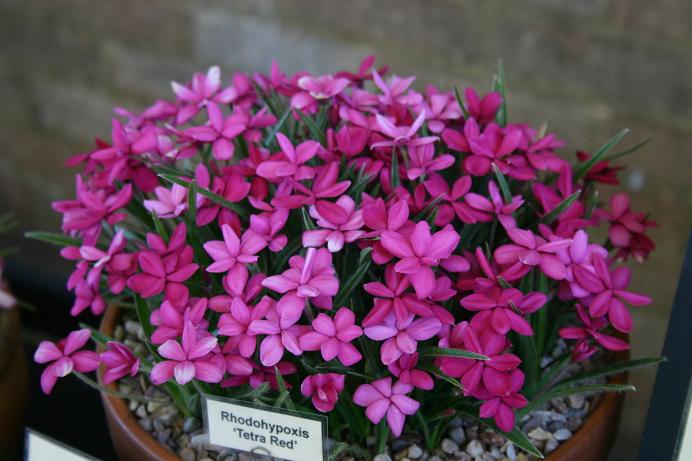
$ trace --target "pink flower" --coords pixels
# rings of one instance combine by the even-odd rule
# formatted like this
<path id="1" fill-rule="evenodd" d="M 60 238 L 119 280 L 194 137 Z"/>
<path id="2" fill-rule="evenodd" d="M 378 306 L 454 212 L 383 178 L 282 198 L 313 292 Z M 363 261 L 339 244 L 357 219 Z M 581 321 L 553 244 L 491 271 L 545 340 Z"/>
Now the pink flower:
<path id="1" fill-rule="evenodd" d="M 374 381 L 370 384 L 363 384 L 358 387 L 353 397 L 353 402 L 360 406 L 367 407 L 365 413 L 367 417 L 373 424 L 377 424 L 386 416 L 388 424 L 393 434 L 397 437 L 401 435 L 406 415 L 414 415 L 421 404 L 406 395 L 413 390 L 413 386 L 397 382 L 392 385 L 392 378 L 388 377 Z"/>
<path id="2" fill-rule="evenodd" d="M 301 349 L 305 351 L 313 351 L 320 350 L 323 360 L 330 361 L 337 357 L 344 366 L 351 366 L 362 359 L 362 355 L 350 342 L 363 335 L 363 330 L 355 324 L 355 316 L 349 308 L 342 307 L 336 312 L 334 319 L 321 312 L 312 323 L 313 330 L 301 336 L 299 341 Z"/>
<path id="3" fill-rule="evenodd" d="M 261 334 L 265 336 L 260 345 L 260 361 L 262 365 L 270 367 L 278 363 L 282 358 L 286 350 L 297 356 L 303 354 L 299 342 L 299 337 L 305 333 L 306 327 L 295 325 L 305 305 L 294 302 L 300 298 L 294 297 L 285 297 L 281 300 L 290 300 L 290 302 L 284 302 L 280 301 L 270 308 L 263 319 L 252 320 L 247 329 L 247 334 L 253 336 Z"/>
<path id="4" fill-rule="evenodd" d="M 163 254 L 157 251 L 163 242 L 158 235 L 154 237 L 147 237 L 151 250 L 142 250 L 138 256 L 138 262 L 142 272 L 134 275 L 128 279 L 127 286 L 135 292 L 146 298 L 152 297 L 166 290 L 166 297 L 174 302 L 181 297 L 187 299 L 189 291 L 184 282 L 192 276 L 198 269 L 198 265 L 193 262 L 193 247 L 181 245 L 173 250 Z M 169 247 L 177 240 L 185 239 L 186 228 L 184 224 L 180 223 L 170 240 Z"/>
<path id="5" fill-rule="evenodd" d="M 492 179 L 488 184 L 489 199 L 482 195 L 472 192 L 468 192 L 465 196 L 465 201 L 474 211 L 474 215 L 478 221 L 489 221 L 493 215 L 497 217 L 500 222 L 505 229 L 510 229 L 516 226 L 516 222 L 512 214 L 523 205 L 524 201 L 520 195 L 513 196 L 510 203 L 506 203 L 500 193 L 500 190 Z"/>
<path id="6" fill-rule="evenodd" d="M 412 313 L 424 317 L 429 317 L 434 315 L 427 303 L 418 299 L 413 293 L 406 293 L 411 286 L 409 276 L 397 273 L 394 269 L 394 265 L 391 264 L 386 266 L 384 275 L 386 285 L 379 282 L 368 282 L 363 285 L 363 289 L 372 296 L 375 296 L 373 309 L 372 307 L 361 324 L 366 327 L 381 323 L 389 314 L 393 312 L 399 322 L 405 322 Z"/>
<path id="7" fill-rule="evenodd" d="M 373 69 L 372 74 L 374 82 L 383 94 L 379 96 L 381 104 L 388 105 L 393 105 L 398 104 L 406 106 L 413 106 L 421 103 L 423 99 L 422 95 L 413 91 L 409 90 L 409 88 L 415 80 L 415 77 L 402 78 L 394 75 L 390 78 L 388 83 L 385 83 L 377 71 Z"/>
<path id="8" fill-rule="evenodd" d="M 182 85 L 176 82 L 171 83 L 172 88 L 181 103 L 182 106 L 178 112 L 176 123 L 180 125 L 185 123 L 196 115 L 202 107 L 213 101 L 217 103 L 226 104 L 232 101 L 235 94 L 235 90 L 232 86 L 220 92 L 220 70 L 218 66 L 214 66 L 208 69 L 207 74 L 195 73 L 189 85 Z"/>
<path id="9" fill-rule="evenodd" d="M 403 354 L 397 361 L 393 362 L 388 365 L 388 370 L 404 384 L 408 384 L 423 390 L 432 390 L 434 386 L 433 380 L 429 373 L 416 367 L 418 363 L 419 354 L 417 352 L 412 354 Z"/>
<path id="10" fill-rule="evenodd" d="M 170 190 L 164 187 L 157 187 L 154 191 L 158 200 L 144 200 L 143 205 L 149 212 L 156 213 L 157 216 L 163 218 L 173 218 L 178 217 L 181 213 L 187 209 L 187 188 L 178 184 L 174 184 Z"/>
<path id="11" fill-rule="evenodd" d="M 474 293 L 461 299 L 460 304 L 465 308 L 472 311 L 479 311 L 471 320 L 471 327 L 477 331 L 482 331 L 489 327 L 493 329 L 497 334 L 505 335 L 511 330 L 528 337 L 534 333 L 531 326 L 524 316 L 533 313 L 542 307 L 547 301 L 545 294 L 537 292 L 524 296 L 517 288 L 502 289 L 498 287 L 494 287 L 482 293 Z"/>
<path id="12" fill-rule="evenodd" d="M 319 101 L 331 98 L 342 92 L 350 83 L 348 79 L 344 78 L 335 78 L 330 75 L 323 75 L 318 77 L 306 76 L 299 78 L 297 84 L 303 91 L 299 92 L 292 96 L 290 103 L 291 107 L 305 112 L 311 113 L 315 112 Z"/>
<path id="13" fill-rule="evenodd" d="M 409 275 L 410 280 L 419 299 L 424 299 L 430 296 L 435 286 L 435 278 L 432 267 L 437 266 L 441 261 L 450 257 L 460 240 L 458 233 L 451 228 L 446 228 L 431 235 L 429 224 L 425 220 L 417 223 L 413 232 L 410 236 L 405 236 L 398 232 L 386 231 L 382 233 L 381 242 L 385 249 L 400 259 L 394 267 L 397 272 Z"/>
<path id="14" fill-rule="evenodd" d="M 217 346 L 217 338 L 213 336 L 208 336 L 198 339 L 196 329 L 192 323 L 188 321 L 184 327 L 182 337 L 182 344 L 170 339 L 158 347 L 158 353 L 167 360 L 155 364 L 151 371 L 150 377 L 153 384 L 158 386 L 174 377 L 177 383 L 183 385 L 194 379 L 210 383 L 218 383 L 222 380 L 225 370 L 225 364 L 218 356 L 214 357 L 212 352 Z"/>
<path id="15" fill-rule="evenodd" d="M 292 363 L 288 361 L 282 361 L 270 367 L 263 366 L 252 362 L 253 372 L 249 375 L 233 376 L 225 380 L 221 383 L 221 387 L 233 387 L 245 385 L 250 385 L 251 388 L 255 389 L 264 383 L 268 383 L 270 388 L 274 390 L 279 390 L 278 382 L 276 376 L 276 369 L 278 368 L 280 375 L 284 377 L 288 375 L 294 374 L 298 371 L 296 366 Z M 285 382 L 285 387 L 290 390 L 292 386 L 290 382 Z"/>
<path id="16" fill-rule="evenodd" d="M 311 397 L 314 407 L 321 412 L 329 412 L 333 410 L 335 405 L 338 400 L 340 394 L 344 388 L 345 375 L 332 373 L 309 375 L 303 381 L 301 385 L 301 394 L 306 397 Z"/>
<path id="17" fill-rule="evenodd" d="M 250 307 L 239 298 L 234 298 L 231 304 L 230 312 L 221 315 L 218 324 L 218 334 L 230 337 L 224 346 L 224 352 L 231 352 L 237 351 L 243 357 L 250 358 L 254 353 L 256 348 L 257 336 L 248 329 L 253 321 L 263 319 L 273 304 L 272 300 L 265 296 L 256 306 Z"/>
<path id="18" fill-rule="evenodd" d="M 440 332 L 442 325 L 439 319 L 432 317 L 419 318 L 414 320 L 415 316 L 412 314 L 403 322 L 399 322 L 393 313 L 384 319 L 384 323 L 364 328 L 364 332 L 367 337 L 376 341 L 384 341 L 380 350 L 381 360 L 384 365 L 388 365 L 399 359 L 404 354 L 412 354 L 416 352 L 418 346 L 417 342 L 427 340 L 431 338 Z"/>
<path id="19" fill-rule="evenodd" d="M 377 124 L 380 132 L 392 140 L 372 143 L 371 148 L 384 147 L 415 147 L 430 144 L 439 139 L 437 136 L 430 136 L 419 138 L 415 137 L 418 131 L 424 122 L 425 118 L 425 114 L 421 113 L 411 126 L 397 126 L 388 119 L 378 113 L 376 116 Z"/>
<path id="20" fill-rule="evenodd" d="M 574 235 L 572 243 L 568 248 L 558 251 L 557 255 L 560 260 L 566 267 L 566 273 L 563 283 L 569 287 L 568 292 L 571 297 L 580 298 L 588 297 L 592 293 L 598 291 L 602 285 L 595 274 L 595 270 L 592 263 L 593 254 L 599 254 L 605 259 L 608 255 L 608 251 L 600 245 L 588 243 L 588 234 L 583 229 L 579 229 Z M 560 294 L 563 299 L 568 298 L 562 291 Z"/>
<path id="21" fill-rule="evenodd" d="M 549 241 L 528 230 L 514 228 L 507 230 L 507 234 L 513 243 L 500 246 L 494 252 L 495 261 L 502 265 L 511 265 L 518 264 L 524 266 L 527 273 L 531 266 L 538 266 L 545 275 L 555 280 L 564 280 L 566 273 L 566 267 L 554 253 L 567 248 L 571 245 L 572 240 L 555 237 Z"/>
<path id="22" fill-rule="evenodd" d="M 408 203 L 404 200 L 399 201 L 387 207 L 383 199 L 379 198 L 362 204 L 364 224 L 374 231 L 367 234 L 368 237 L 380 236 L 385 231 L 397 231 L 408 223 L 409 211 Z M 376 241 L 373 245 L 372 259 L 378 264 L 384 264 L 390 260 L 392 256 L 385 248 L 380 241 Z"/>
<path id="23" fill-rule="evenodd" d="M 464 358 L 444 357 L 438 361 L 438 365 L 445 374 L 459 379 L 464 388 L 464 395 L 470 395 L 478 390 L 481 384 L 494 395 L 500 396 L 505 395 L 511 390 L 512 384 L 509 372 L 518 367 L 522 360 L 513 354 L 501 353 L 508 347 L 506 338 L 488 329 L 479 337 L 467 322 L 461 322 L 452 329 L 448 337 L 441 340 L 440 347 L 458 348 L 484 355 L 490 360 L 476 360 Z"/>
<path id="24" fill-rule="evenodd" d="M 118 342 L 110 341 L 107 343 L 108 349 L 100 354 L 100 359 L 106 369 L 103 378 L 105 384 L 109 384 L 129 374 L 132 378 L 136 375 L 139 369 L 140 361 L 130 350 L 127 346 Z"/>
<path id="25" fill-rule="evenodd" d="M 487 124 L 495 120 L 496 114 L 502 103 L 502 96 L 497 92 L 490 92 L 481 99 L 473 87 L 467 87 L 464 91 L 465 102 L 470 116 L 477 120 L 481 124 Z"/>
<path id="26" fill-rule="evenodd" d="M 613 336 L 599 332 L 609 325 L 604 317 L 596 318 L 591 318 L 582 306 L 578 302 L 575 306 L 580 320 L 583 326 L 581 327 L 564 327 L 559 330 L 559 336 L 564 339 L 576 340 L 587 347 L 574 347 L 573 356 L 576 361 L 584 360 L 597 351 L 597 348 L 588 346 L 588 341 L 592 338 L 605 349 L 615 351 L 620 351 L 629 349 L 629 343 Z"/>
<path id="27" fill-rule="evenodd" d="M 181 336 L 185 325 L 188 321 L 192 322 L 194 326 L 206 329 L 208 326 L 208 322 L 204 316 L 206 312 L 208 304 L 208 298 L 193 299 L 192 306 L 176 307 L 168 300 L 164 300 L 159 309 L 153 312 L 151 316 L 151 323 L 157 327 L 152 334 L 151 341 L 154 344 L 161 344 L 168 340 L 174 339 Z"/>
<path id="28" fill-rule="evenodd" d="M 332 262 L 331 253 L 325 248 L 320 249 L 308 248 L 305 258 L 297 255 L 290 258 L 289 263 L 290 268 L 280 275 L 267 277 L 262 283 L 265 288 L 285 295 L 292 295 L 306 299 L 311 299 L 315 306 L 331 310 L 333 296 L 338 292 L 339 284 Z"/>
<path id="29" fill-rule="evenodd" d="M 248 277 L 248 270 L 246 265 L 256 263 L 259 258 L 257 255 L 267 244 L 266 240 L 251 231 L 246 231 L 240 239 L 235 232 L 228 224 L 222 225 L 223 241 L 212 241 L 206 242 L 203 246 L 205 250 L 212 258 L 214 262 L 206 268 L 207 272 L 216 273 L 223 273 L 228 272 L 229 284 L 233 286 L 235 280 L 244 284 Z M 242 288 L 240 285 L 234 288 Z"/>
<path id="30" fill-rule="evenodd" d="M 610 211 L 603 210 L 599 210 L 599 216 L 612 223 L 608 233 L 609 239 L 613 246 L 620 248 L 626 248 L 630 247 L 634 238 L 645 233 L 647 228 L 657 225 L 654 221 L 648 220 L 645 213 L 631 211 L 629 196 L 625 193 L 619 193 L 612 196 L 609 201 Z"/>
<path id="31" fill-rule="evenodd" d="M 441 197 L 441 201 L 438 207 L 438 212 L 435 221 L 436 226 L 444 226 L 452 222 L 455 214 L 461 222 L 468 224 L 474 224 L 477 222 L 484 222 L 492 220 L 491 215 L 487 212 L 493 209 L 492 205 L 486 198 L 479 195 L 484 211 L 478 210 L 470 206 L 466 199 L 467 193 L 469 196 L 473 179 L 469 176 L 463 176 L 457 179 L 453 184 L 451 188 L 446 180 L 438 174 L 431 174 L 423 184 L 431 197 Z"/>
<path id="32" fill-rule="evenodd" d="M 416 108 L 416 110 L 424 112 L 428 123 L 428 127 L 432 133 L 440 133 L 445 127 L 445 123 L 451 120 L 459 119 L 462 113 L 452 93 L 435 93 L 430 95 L 428 101 L 425 101 Z"/>
<path id="33" fill-rule="evenodd" d="M 649 305 L 652 301 L 650 297 L 641 294 L 625 291 L 630 281 L 631 273 L 627 267 L 620 267 L 610 271 L 604 258 L 597 254 L 593 254 L 593 260 L 594 268 L 601 284 L 594 286 L 596 295 L 592 298 L 589 304 L 589 313 L 591 317 L 597 318 L 607 314 L 610 322 L 618 331 L 629 332 L 632 327 L 632 321 L 631 314 L 625 306 L 625 302 L 635 306 Z"/>
<path id="34" fill-rule="evenodd" d="M 318 142 L 310 140 L 302 143 L 295 147 L 287 137 L 281 133 L 277 133 L 276 138 L 281 149 L 281 153 L 269 160 L 264 161 L 257 166 L 257 175 L 270 180 L 274 180 L 288 177 L 292 177 L 297 180 L 301 180 L 313 177 L 314 173 L 313 169 L 305 164 L 315 156 L 320 147 Z"/>
<path id="35" fill-rule="evenodd" d="M 317 224 L 322 229 L 307 230 L 303 233 L 302 242 L 304 247 L 320 247 L 326 243 L 329 251 L 333 253 L 341 250 L 345 243 L 351 243 L 366 233 L 361 229 L 363 225 L 362 210 L 356 210 L 355 200 L 344 194 L 334 203 L 326 201 L 317 201 L 315 205 L 310 207 L 310 215 L 317 220 Z"/>
<path id="36" fill-rule="evenodd" d="M 255 234 L 261 237 L 265 240 L 270 251 L 275 252 L 279 252 L 286 246 L 288 239 L 286 235 L 279 233 L 284 227 L 288 219 L 289 213 L 288 209 L 278 209 L 273 212 L 269 212 L 250 216 L 250 230 Z"/>
<path id="37" fill-rule="evenodd" d="M 98 354 L 91 351 L 79 351 L 90 338 L 90 329 L 84 329 L 73 331 L 65 338 L 61 340 L 56 344 L 49 341 L 41 341 L 34 355 L 34 361 L 41 364 L 52 362 L 46 367 L 41 376 L 41 387 L 44 394 L 50 394 L 58 378 L 65 377 L 73 371 L 84 373 L 96 370 L 100 364 Z"/>
<path id="38" fill-rule="evenodd" d="M 409 158 L 409 164 L 406 170 L 408 180 L 415 180 L 422 176 L 430 174 L 436 171 L 447 169 L 455 163 L 454 157 L 448 154 L 444 154 L 435 156 L 435 147 L 431 144 L 410 147 L 408 152 Z"/>
<path id="39" fill-rule="evenodd" d="M 224 118 L 220 108 L 214 102 L 208 102 L 207 109 L 210 125 L 206 126 L 195 126 L 185 130 L 183 133 L 198 142 L 211 143 L 211 147 L 214 158 L 221 160 L 227 160 L 233 157 L 235 148 L 232 141 L 246 129 L 245 118 L 234 114 Z"/>
<path id="40" fill-rule="evenodd" d="M 509 432 L 514 428 L 515 420 L 513 409 L 522 408 L 528 404 L 527 399 L 519 393 L 524 383 L 524 373 L 517 369 L 510 371 L 510 389 L 507 394 L 499 396 L 494 396 L 490 393 L 482 394 L 476 394 L 478 399 L 485 400 L 478 411 L 481 418 L 494 418 L 497 425 L 502 431 Z"/>

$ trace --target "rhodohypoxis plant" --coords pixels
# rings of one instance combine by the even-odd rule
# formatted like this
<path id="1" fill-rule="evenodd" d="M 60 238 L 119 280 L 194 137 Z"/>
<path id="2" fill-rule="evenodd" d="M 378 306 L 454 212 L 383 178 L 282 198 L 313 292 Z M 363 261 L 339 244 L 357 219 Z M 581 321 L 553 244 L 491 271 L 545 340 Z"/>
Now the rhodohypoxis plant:
<path id="1" fill-rule="evenodd" d="M 136 114 L 117 109 L 110 141 L 99 141 L 95 149 L 68 162 L 83 169 L 76 176 L 76 198 L 53 204 L 63 216 L 63 235 L 34 232 L 34 236 L 63 246 L 63 256 L 77 263 L 67 287 L 77 295 L 72 315 L 101 315 L 108 306 L 124 306 L 122 315 L 134 317 L 142 326 L 147 353 L 140 355 L 98 332 L 91 332 L 102 354 L 83 352 L 88 330 L 73 332 L 63 342 L 41 344 L 35 360 L 49 364 L 41 383 L 49 393 L 58 378 L 74 372 L 81 378 L 101 364 L 104 384 L 140 373 L 165 389 L 185 414 L 199 413 L 199 393 L 241 398 L 249 394 L 262 403 L 329 414 L 332 438 L 364 446 L 367 436 L 375 434 L 381 451 L 390 432 L 419 431 L 432 448 L 439 442 L 439 426 L 455 416 L 475 418 L 499 430 L 524 450 L 539 454 L 514 423 L 554 394 L 584 391 L 581 381 L 595 375 L 603 376 L 650 362 L 634 361 L 565 381 L 560 374 L 570 361 L 588 360 L 599 351 L 624 351 L 632 324 L 629 307 L 650 304 L 649 297 L 631 292 L 628 260 L 643 261 L 654 247 L 645 231 L 655 223 L 632 207 L 626 194 L 614 194 L 606 205 L 598 201 L 597 186 L 617 183 L 617 169 L 608 165 L 628 152 L 611 152 L 626 132 L 620 133 L 593 154 L 563 155 L 564 143 L 553 134 L 509 121 L 502 69 L 491 92 L 445 91 L 431 87 L 418 93 L 413 77 L 405 78 L 372 69 L 373 57 L 368 57 L 357 73 L 284 75 L 275 62 L 269 74 L 237 74 L 225 81 L 216 66 L 184 83 L 173 83 L 174 96 Z M 549 355 L 559 340 L 568 342 L 567 354 L 556 358 Z M 604 224 L 606 240 L 596 241 L 592 230 Z M 631 386 L 603 384 L 598 389 L 621 391 Z"/>

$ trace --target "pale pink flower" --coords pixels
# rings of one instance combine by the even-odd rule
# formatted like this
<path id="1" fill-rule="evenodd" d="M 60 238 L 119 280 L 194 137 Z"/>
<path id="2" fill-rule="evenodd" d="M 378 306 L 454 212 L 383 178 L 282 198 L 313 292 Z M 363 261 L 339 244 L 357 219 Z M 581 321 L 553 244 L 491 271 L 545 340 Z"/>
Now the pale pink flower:
<path id="1" fill-rule="evenodd" d="M 108 349 L 100 354 L 100 362 L 104 365 L 105 369 L 103 380 L 105 384 L 109 384 L 127 375 L 134 377 L 138 372 L 140 364 L 140 360 L 132 353 L 128 347 L 121 343 L 108 340 L 107 345 Z"/>
<path id="2" fill-rule="evenodd" d="M 384 341 L 380 350 L 381 360 L 384 365 L 388 365 L 399 359 L 404 354 L 412 354 L 417 351 L 418 341 L 422 341 L 430 339 L 440 332 L 442 325 L 439 319 L 435 317 L 427 317 L 415 319 L 414 315 L 410 314 L 404 322 L 399 322 L 393 313 L 387 316 L 381 324 L 365 327 L 364 332 L 367 337 L 376 341 Z"/>
<path id="3" fill-rule="evenodd" d="M 435 277 L 432 268 L 440 264 L 440 261 L 449 258 L 452 254 L 460 240 L 459 234 L 450 227 L 431 234 L 429 224 L 424 221 L 419 221 L 410 236 L 405 236 L 398 232 L 386 231 L 382 233 L 381 242 L 385 249 L 400 259 L 394 267 L 397 272 L 409 275 L 410 280 L 419 299 L 424 299 L 430 296 L 435 286 Z"/>
<path id="4" fill-rule="evenodd" d="M 288 177 L 292 177 L 297 180 L 303 180 L 314 176 L 314 169 L 304 164 L 314 157 L 320 148 L 320 144 L 316 141 L 310 140 L 302 143 L 294 147 L 290 140 L 286 136 L 281 133 L 277 133 L 276 138 L 281 149 L 280 154 L 274 156 L 269 160 L 265 160 L 257 166 L 257 175 L 270 180 L 274 180 Z"/>
<path id="5" fill-rule="evenodd" d="M 231 115 L 225 118 L 220 108 L 215 103 L 211 102 L 207 104 L 207 110 L 210 124 L 203 126 L 196 126 L 189 128 L 184 131 L 185 135 L 199 142 L 210 143 L 212 152 L 214 157 L 219 160 L 227 160 L 233 157 L 235 148 L 233 140 L 246 129 L 245 118 L 237 115 Z"/>
<path id="6" fill-rule="evenodd" d="M 309 213 L 317 222 L 320 229 L 303 231 L 302 241 L 303 247 L 320 247 L 326 243 L 329 251 L 333 253 L 341 250 L 345 243 L 351 243 L 365 234 L 362 228 L 364 224 L 361 209 L 356 210 L 355 201 L 345 194 L 337 199 L 336 203 L 319 200 L 315 205 L 310 207 Z"/>
<path id="7" fill-rule="evenodd" d="M 418 131 L 425 120 L 425 114 L 421 113 L 416 119 L 411 126 L 398 126 L 393 123 L 387 118 L 378 113 L 376 116 L 378 130 L 391 140 L 375 142 L 371 146 L 371 148 L 384 147 L 412 147 L 421 146 L 432 143 L 439 139 L 438 136 L 416 137 Z"/>
<path id="8" fill-rule="evenodd" d="M 267 277 L 262 283 L 265 288 L 285 295 L 293 295 L 305 299 L 311 299 L 312 303 L 321 308 L 332 309 L 332 298 L 338 292 L 339 282 L 335 275 L 331 254 L 326 248 L 319 249 L 309 248 L 305 257 L 295 255 L 288 260 L 290 268 L 279 275 Z"/>
<path id="9" fill-rule="evenodd" d="M 180 216 L 187 208 L 187 188 L 178 184 L 173 184 L 171 189 L 159 186 L 154 191 L 158 200 L 144 200 L 143 205 L 149 212 L 154 213 L 161 218 L 174 218 Z"/>
<path id="10" fill-rule="evenodd" d="M 402 432 L 406 415 L 414 415 L 421 404 L 407 396 L 413 389 L 413 386 L 398 381 L 392 385 L 392 378 L 388 377 L 374 381 L 370 384 L 361 384 L 353 395 L 353 402 L 360 406 L 367 407 L 365 413 L 367 417 L 373 424 L 377 424 L 386 416 L 388 424 L 394 435 L 398 437 Z"/>
<path id="11" fill-rule="evenodd" d="M 292 96 L 290 103 L 292 108 L 309 113 L 315 113 L 319 101 L 328 99 L 336 96 L 342 92 L 350 83 L 348 79 L 344 78 L 335 78 L 330 75 L 325 75 L 314 77 L 307 75 L 298 79 L 297 86 L 304 91 L 299 92 Z"/>
<path id="12" fill-rule="evenodd" d="M 314 331 L 303 334 L 299 341 L 301 348 L 305 351 L 313 351 L 320 350 L 323 360 L 328 361 L 338 358 L 344 366 L 351 366 L 362 359 L 362 355 L 351 342 L 363 334 L 363 330 L 355 324 L 355 316 L 349 308 L 342 307 L 336 313 L 333 319 L 324 313 L 320 313 L 311 324 Z"/>
<path id="13" fill-rule="evenodd" d="M 371 74 L 377 87 L 381 90 L 383 94 L 379 96 L 381 104 L 390 105 L 398 104 L 406 106 L 414 106 L 421 103 L 423 99 L 421 94 L 409 89 L 412 84 L 415 80 L 415 77 L 402 78 L 392 74 L 387 83 L 383 81 L 379 73 L 374 69 Z"/>
<path id="14" fill-rule="evenodd" d="M 345 375 L 332 373 L 309 375 L 303 381 L 301 385 L 301 392 L 303 396 L 310 397 L 315 408 L 321 412 L 329 412 L 333 410 L 341 392 L 343 391 L 345 382 Z"/>
<path id="15" fill-rule="evenodd" d="M 150 379 L 154 385 L 161 385 L 174 377 L 177 383 L 183 385 L 194 379 L 210 383 L 217 383 L 222 380 L 225 370 L 225 363 L 221 356 L 215 356 L 211 353 L 217 346 L 217 338 L 210 335 L 199 339 L 194 325 L 188 321 L 185 325 L 182 336 L 182 344 L 170 339 L 158 347 L 158 353 L 167 360 L 156 363 L 151 371 Z"/>
<path id="16" fill-rule="evenodd" d="M 178 111 L 176 123 L 180 125 L 185 123 L 194 117 L 199 111 L 203 107 L 211 102 L 226 104 L 232 101 L 235 95 L 235 91 L 232 87 L 219 91 L 221 86 L 220 75 L 220 70 L 218 66 L 214 66 L 208 69 L 207 74 L 197 73 L 194 74 L 191 81 L 188 85 L 182 85 L 176 82 L 171 83 L 172 88 L 178 99 L 181 103 L 181 109 Z"/>
<path id="17" fill-rule="evenodd" d="M 452 120 L 460 119 L 462 113 L 453 93 L 434 93 L 429 95 L 428 100 L 421 103 L 416 109 L 416 111 L 425 113 L 426 118 L 429 130 L 433 133 L 440 133 L 445 128 L 445 124 Z"/>
<path id="18" fill-rule="evenodd" d="M 55 343 L 48 341 L 42 341 L 35 352 L 34 361 L 41 364 L 51 363 L 46 367 L 41 376 L 41 389 L 46 394 L 50 394 L 58 378 L 64 377 L 70 374 L 73 370 L 82 373 L 86 373 L 96 370 L 100 363 L 98 354 L 92 351 L 79 351 L 89 340 L 91 334 L 89 328 L 73 331 L 65 338 Z"/>

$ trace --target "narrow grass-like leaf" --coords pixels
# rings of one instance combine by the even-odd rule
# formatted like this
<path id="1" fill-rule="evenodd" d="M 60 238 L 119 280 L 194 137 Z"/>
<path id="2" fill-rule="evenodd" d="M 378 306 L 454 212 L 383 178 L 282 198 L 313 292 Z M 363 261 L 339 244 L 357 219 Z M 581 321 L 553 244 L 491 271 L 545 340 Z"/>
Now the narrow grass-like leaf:
<path id="1" fill-rule="evenodd" d="M 510 204 L 512 201 L 512 197 L 510 189 L 508 183 L 504 174 L 500 170 L 494 162 L 492 164 L 492 168 L 496 177 L 498 181 L 501 193 L 506 204 Z"/>
<path id="2" fill-rule="evenodd" d="M 393 189 L 397 188 L 400 184 L 400 173 L 399 168 L 398 155 L 395 149 L 392 152 L 392 159 L 390 173 L 390 178 L 391 186 Z"/>
<path id="3" fill-rule="evenodd" d="M 313 119 L 313 118 L 306 114 L 300 111 L 297 111 L 301 119 L 305 124 L 308 128 L 313 139 L 317 140 L 323 147 L 326 143 L 325 136 L 325 132 L 322 130 L 320 128 Z"/>
<path id="4" fill-rule="evenodd" d="M 166 241 L 169 239 L 168 232 L 165 226 L 157 214 L 154 211 L 151 215 L 152 221 L 157 234 L 158 234 Z"/>
<path id="5" fill-rule="evenodd" d="M 611 364 L 597 369 L 582 373 L 559 382 L 554 389 L 565 387 L 587 380 L 614 375 L 629 371 L 635 369 L 652 365 L 656 365 L 661 362 L 667 360 L 664 358 L 653 357 L 655 358 L 645 358 Z"/>
<path id="6" fill-rule="evenodd" d="M 238 205 L 229 201 L 218 195 L 204 188 L 200 188 L 198 193 L 216 203 L 233 211 L 242 217 L 247 217 L 248 213 L 245 209 Z M 190 182 L 181 178 L 167 174 L 159 174 L 160 177 L 171 183 L 181 185 L 189 188 Z"/>
<path id="7" fill-rule="evenodd" d="M 652 138 L 648 138 L 644 140 L 629 148 L 622 151 L 617 152 L 604 157 L 604 160 L 608 161 L 612 161 L 616 159 L 620 158 L 635 152 L 652 141 Z"/>
<path id="8" fill-rule="evenodd" d="M 464 103 L 459 91 L 457 87 L 455 85 L 454 89 L 456 100 L 463 114 L 466 119 L 469 119 L 470 117 L 469 113 Z"/>
<path id="9" fill-rule="evenodd" d="M 441 371 L 438 367 L 432 364 L 427 365 L 419 366 L 420 369 L 427 371 L 435 376 L 440 379 L 446 382 L 459 389 L 463 390 L 464 388 L 460 381 L 448 375 Z"/>
<path id="10" fill-rule="evenodd" d="M 340 306 L 345 305 L 351 294 L 356 287 L 360 285 L 363 279 L 370 267 L 371 263 L 371 258 L 364 258 L 365 260 L 361 262 L 356 270 L 346 282 L 341 285 L 339 292 L 334 302 L 336 306 Z M 365 251 L 370 249 L 366 249 Z"/>
<path id="11" fill-rule="evenodd" d="M 494 91 L 499 92 L 502 98 L 502 102 L 500 107 L 497 113 L 496 118 L 497 123 L 502 127 L 506 127 L 508 120 L 507 100 L 506 93 L 506 84 L 505 77 L 504 68 L 502 60 L 498 60 L 498 72 L 495 81 L 494 87 Z"/>
<path id="12" fill-rule="evenodd" d="M 269 131 L 263 140 L 263 144 L 266 148 L 270 146 L 274 140 L 276 133 L 280 132 L 292 112 L 289 106 L 284 112 L 278 121 Z"/>
<path id="13" fill-rule="evenodd" d="M 281 396 L 286 395 L 285 400 L 286 407 L 291 410 L 295 410 L 295 406 L 290 396 L 290 394 L 286 386 L 280 371 L 278 367 L 274 365 L 274 369 L 278 387 Z"/>
<path id="14" fill-rule="evenodd" d="M 623 129 L 609 140 L 590 158 L 582 164 L 575 167 L 574 176 L 574 181 L 575 183 L 581 179 L 616 145 L 629 131 L 629 129 Z"/>
<path id="15" fill-rule="evenodd" d="M 60 246 L 80 246 L 82 242 L 78 239 L 64 235 L 55 233 L 36 231 L 31 231 L 24 234 L 26 238 L 28 238 L 45 242 L 55 245 Z"/>
<path id="16" fill-rule="evenodd" d="M 301 207 L 301 214 L 304 230 L 312 230 L 316 229 L 316 227 L 312 220 L 306 207 Z"/>
<path id="17" fill-rule="evenodd" d="M 581 190 L 578 190 L 572 194 L 565 199 L 556 207 L 548 213 L 543 216 L 539 221 L 539 223 L 546 224 L 550 224 L 556 220 L 563 213 L 578 199 L 581 193 Z"/>
<path id="18" fill-rule="evenodd" d="M 420 350 L 420 355 L 424 357 L 459 357 L 480 360 L 490 360 L 487 356 L 473 352 L 465 350 L 452 348 L 427 347 Z"/>

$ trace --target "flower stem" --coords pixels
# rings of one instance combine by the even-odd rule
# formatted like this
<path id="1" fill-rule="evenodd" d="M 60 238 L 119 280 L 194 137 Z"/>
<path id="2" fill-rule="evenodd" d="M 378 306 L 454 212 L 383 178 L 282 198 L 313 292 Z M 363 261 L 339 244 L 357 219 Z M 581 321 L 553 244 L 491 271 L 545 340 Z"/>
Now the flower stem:
<path id="1" fill-rule="evenodd" d="M 389 429 L 387 425 L 386 420 L 383 418 L 380 422 L 377 428 L 377 440 L 376 453 L 381 454 L 385 453 L 387 440 L 388 439 Z"/>

